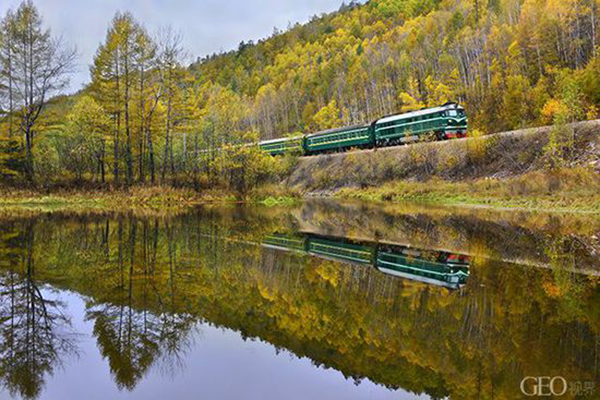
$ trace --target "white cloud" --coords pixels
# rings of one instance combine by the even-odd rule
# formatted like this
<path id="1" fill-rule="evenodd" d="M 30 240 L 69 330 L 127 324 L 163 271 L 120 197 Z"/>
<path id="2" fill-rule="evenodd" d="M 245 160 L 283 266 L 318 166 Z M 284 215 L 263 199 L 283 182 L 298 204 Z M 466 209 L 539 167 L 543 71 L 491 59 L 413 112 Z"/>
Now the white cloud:
<path id="1" fill-rule="evenodd" d="M 306 0 L 302 1 L 286 0 L 247 0 L 243 1 L 225 0 L 96 0 L 92 1 L 78 0 L 34 0 L 42 15 L 45 23 L 52 31 L 53 35 L 62 35 L 68 42 L 77 46 L 80 55 L 76 74 L 72 77 L 71 90 L 76 91 L 89 80 L 88 68 L 99 44 L 104 40 L 108 26 L 116 11 L 129 11 L 152 32 L 165 25 L 171 25 L 183 33 L 186 50 L 193 58 L 236 48 L 240 41 L 256 40 L 271 35 L 274 26 L 282 29 L 287 27 L 288 23 L 305 22 L 313 15 L 336 10 L 343 0 Z M 18 7 L 20 0 L 3 0 L 0 5 L 0 15 L 4 15 L 7 9 Z"/>

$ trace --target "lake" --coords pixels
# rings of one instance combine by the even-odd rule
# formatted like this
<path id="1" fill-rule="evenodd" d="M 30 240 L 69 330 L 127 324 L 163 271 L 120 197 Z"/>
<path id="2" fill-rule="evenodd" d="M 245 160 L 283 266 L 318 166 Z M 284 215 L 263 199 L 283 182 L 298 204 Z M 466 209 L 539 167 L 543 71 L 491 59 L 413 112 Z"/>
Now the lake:
<path id="1" fill-rule="evenodd" d="M 201 207 L 181 212 L 57 212 L 21 210 L 0 211 L 0 399 L 336 399 L 522 398 L 524 391 L 536 390 L 536 377 L 556 377 L 554 390 L 573 396 L 595 398 L 600 392 L 600 216 L 585 214 L 561 214 L 402 205 L 387 206 L 314 200 L 291 207 L 238 206 Z"/>

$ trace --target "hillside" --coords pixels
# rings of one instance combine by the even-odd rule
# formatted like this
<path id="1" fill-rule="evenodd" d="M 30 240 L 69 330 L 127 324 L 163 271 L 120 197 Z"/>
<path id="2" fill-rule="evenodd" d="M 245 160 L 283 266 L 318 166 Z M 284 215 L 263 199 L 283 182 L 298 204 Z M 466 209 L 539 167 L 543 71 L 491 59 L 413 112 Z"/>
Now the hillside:
<path id="1" fill-rule="evenodd" d="M 598 116 L 600 85 L 600 64 L 597 58 L 598 32 L 596 20 L 599 8 L 597 1 L 493 0 L 372 0 L 363 5 L 353 4 L 341 8 L 337 13 L 316 17 L 307 25 L 298 25 L 259 43 L 241 43 L 238 50 L 202 60 L 191 68 L 201 81 L 229 89 L 250 107 L 248 119 L 264 138 L 282 136 L 295 131 L 310 131 L 371 121 L 380 116 L 428 105 L 438 105 L 449 100 L 458 100 L 466 106 L 473 127 L 486 132 L 497 132 L 550 123 L 559 113 L 567 114 L 568 119 L 592 119 Z"/>
<path id="2" fill-rule="evenodd" d="M 308 195 L 336 195 L 381 200 L 405 200 L 418 199 L 454 203 L 498 204 L 504 201 L 509 205 L 518 205 L 522 201 L 542 207 L 543 200 L 557 208 L 583 201 L 579 205 L 583 208 L 597 209 L 600 191 L 600 119 L 567 125 L 535 128 L 499 133 L 477 138 L 462 139 L 365 150 L 300 158 L 284 184 Z"/>
<path id="3" fill-rule="evenodd" d="M 476 139 L 459 139 L 373 149 L 306 157 L 301 157 L 286 183 L 293 187 L 299 187 L 305 190 L 338 190 L 345 187 L 367 187 L 378 186 L 394 180 L 423 181 L 434 178 L 455 182 L 485 178 L 504 179 L 545 169 L 550 161 L 547 146 L 555 127 L 540 127 L 499 133 Z M 572 167 L 593 165 L 600 171 L 600 120 L 571 124 L 568 128 L 573 136 L 573 152 L 563 164 Z"/>

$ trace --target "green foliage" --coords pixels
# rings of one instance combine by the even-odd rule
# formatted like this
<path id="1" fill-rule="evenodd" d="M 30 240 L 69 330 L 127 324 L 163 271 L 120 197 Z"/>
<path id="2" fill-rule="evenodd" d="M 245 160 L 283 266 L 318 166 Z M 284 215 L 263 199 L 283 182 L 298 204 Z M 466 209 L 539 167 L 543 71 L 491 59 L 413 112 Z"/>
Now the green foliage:
<path id="1" fill-rule="evenodd" d="M 565 115 L 559 115 L 556 123 L 553 127 L 550 133 L 548 142 L 543 150 L 547 167 L 551 169 L 555 169 L 567 166 L 569 161 L 571 161 L 574 147 L 575 139 L 574 129 L 564 122 Z"/>
<path id="2" fill-rule="evenodd" d="M 61 134 L 57 139 L 57 144 L 60 160 L 64 169 L 75 174 L 76 178 L 80 181 L 86 173 L 95 176 L 103 167 L 102 163 L 106 150 L 107 136 L 110 126 L 110 122 L 104 110 L 92 97 L 85 95 L 78 99 L 71 112 L 67 117 L 67 122 Z"/>
<path id="3" fill-rule="evenodd" d="M 251 144 L 249 145 L 225 145 L 211 163 L 209 167 L 215 171 L 210 175 L 219 177 L 217 182 L 223 184 L 228 188 L 237 192 L 245 196 L 249 191 L 260 183 L 265 183 L 277 176 L 277 170 L 279 166 L 279 160 L 260 150 L 258 146 Z M 256 134 L 250 134 L 245 138 L 249 139 L 256 138 Z"/>
<path id="4" fill-rule="evenodd" d="M 596 55 L 593 60 L 589 63 L 583 72 L 581 80 L 582 82 L 581 86 L 586 98 L 590 100 L 596 107 L 600 107 L 600 56 Z"/>
<path id="5" fill-rule="evenodd" d="M 25 171 L 25 156 L 23 151 L 17 140 L 14 138 L 2 137 L 0 133 L 0 181 L 9 182 L 16 183 Z"/>
<path id="6" fill-rule="evenodd" d="M 516 75 L 514 76 L 508 76 L 506 83 L 506 90 L 504 108 L 504 115 L 509 126 L 515 128 L 521 128 L 527 125 L 531 120 L 532 116 L 531 102 L 532 104 L 532 89 L 528 79 L 521 75 Z"/>
<path id="7" fill-rule="evenodd" d="M 296 199 L 291 197 L 285 197 L 281 196 L 277 197 L 270 196 L 265 199 L 260 202 L 260 203 L 265 205 L 269 207 L 281 206 L 284 205 L 288 206 L 293 205 L 296 201 Z"/>
<path id="8" fill-rule="evenodd" d="M 49 184 L 57 181 L 61 174 L 61 162 L 55 137 L 46 136 L 46 140 L 40 141 L 36 147 L 35 152 L 36 161 L 35 168 L 36 175 L 43 184 Z"/>

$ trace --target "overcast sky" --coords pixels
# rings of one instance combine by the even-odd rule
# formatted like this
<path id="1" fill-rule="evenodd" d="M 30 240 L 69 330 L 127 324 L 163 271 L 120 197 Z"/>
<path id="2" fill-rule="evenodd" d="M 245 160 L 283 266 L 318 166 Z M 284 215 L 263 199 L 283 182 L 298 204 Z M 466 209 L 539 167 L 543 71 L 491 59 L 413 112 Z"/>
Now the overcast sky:
<path id="1" fill-rule="evenodd" d="M 131 11 L 137 20 L 143 22 L 150 32 L 154 32 L 161 26 L 170 25 L 183 33 L 185 49 L 193 59 L 224 50 L 235 49 L 241 41 L 256 40 L 269 36 L 275 27 L 282 29 L 286 28 L 289 22 L 307 22 L 312 15 L 337 10 L 343 0 L 169 0 L 34 0 L 43 17 L 44 22 L 51 30 L 53 35 L 61 35 L 70 43 L 77 47 L 79 54 L 77 69 L 71 80 L 71 91 L 75 91 L 89 81 L 89 67 L 98 46 L 105 38 L 108 25 L 116 11 Z M 7 9 L 18 7 L 20 0 L 0 0 L 0 13 L 3 17 Z"/>

